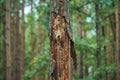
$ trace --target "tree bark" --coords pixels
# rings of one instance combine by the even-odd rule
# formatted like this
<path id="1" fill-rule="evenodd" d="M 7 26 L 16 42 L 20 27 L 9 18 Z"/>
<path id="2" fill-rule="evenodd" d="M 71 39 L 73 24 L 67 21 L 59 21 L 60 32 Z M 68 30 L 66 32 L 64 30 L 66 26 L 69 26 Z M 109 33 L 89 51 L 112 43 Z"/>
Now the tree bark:
<path id="1" fill-rule="evenodd" d="M 10 37 L 10 9 L 11 11 L 10 6 L 10 0 L 6 0 L 6 19 L 5 32 L 5 50 L 6 48 L 5 52 L 6 56 L 5 54 L 6 58 L 5 56 L 6 60 L 5 59 L 6 67 L 6 71 L 5 69 L 6 73 L 5 71 L 6 75 L 5 73 L 6 77 L 6 80 L 11 80 L 11 50 Z"/>
<path id="2" fill-rule="evenodd" d="M 5 28 L 6 24 L 5 25 L 6 21 L 6 17 L 4 16 L 6 16 L 5 12 L 6 14 L 5 10 L 4 13 L 5 15 L 3 15 L 3 20 L 2 18 L 3 21 L 2 22 L 3 26 L 2 24 L 3 28 L 3 80 L 7 80 L 6 77 L 7 79 L 6 74 L 6 46 L 5 43 L 6 45 L 5 40 L 6 42 L 5 37 L 5 30 L 6 26 Z M 5 3 L 4 5 L 3 3 L 2 8 L 7 5 Z"/>
<path id="3" fill-rule="evenodd" d="M 72 57 L 74 66 L 76 69 L 76 57 L 74 45 L 73 39 L 71 38 L 72 36 L 70 24 L 69 7 L 69 0 L 51 0 L 51 7 L 50 24 L 51 28 L 50 29 L 50 54 L 51 58 L 50 69 L 50 80 L 71 80 L 70 75 L 70 56 Z"/>
<path id="4" fill-rule="evenodd" d="M 14 21 L 14 47 L 13 60 L 13 79 L 11 80 L 21 80 L 20 71 L 20 39 L 19 26 L 19 3 L 20 2 L 16 1 L 15 1 L 14 5 L 15 3 L 15 8 Z"/>
<path id="5" fill-rule="evenodd" d="M 6 48 L 5 43 L 6 45 L 5 40 L 6 39 L 3 39 L 4 50 L 3 57 L 3 80 L 7 80 L 6 77 L 7 79 L 6 71 L 7 67 L 6 66 Z M 3 29 L 4 38 L 5 38 L 5 27 Z M 5 21 L 4 23 L 3 21 L 3 26 L 5 26 Z"/>
<path id="6" fill-rule="evenodd" d="M 119 26 L 120 28 L 119 23 L 119 13 L 118 15 L 119 11 L 118 0 L 117 0 L 117 4 L 115 8 L 116 12 L 115 11 L 116 24 L 116 50 L 115 55 L 116 69 L 116 80 L 120 80 L 120 75 L 119 62 Z"/>
<path id="7" fill-rule="evenodd" d="M 22 0 L 22 20 L 21 33 L 21 50 L 20 63 L 21 74 L 21 78 L 22 80 L 25 70 L 25 31 L 24 18 L 24 0 Z"/>

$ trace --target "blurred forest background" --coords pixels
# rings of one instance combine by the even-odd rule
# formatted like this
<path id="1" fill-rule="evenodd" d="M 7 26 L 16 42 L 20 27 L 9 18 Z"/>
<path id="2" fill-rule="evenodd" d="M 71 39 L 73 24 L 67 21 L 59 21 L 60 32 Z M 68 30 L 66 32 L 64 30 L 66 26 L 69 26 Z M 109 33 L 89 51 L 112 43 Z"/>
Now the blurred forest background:
<path id="1" fill-rule="evenodd" d="M 50 0 L 0 0 L 0 80 L 47 80 L 49 76 L 50 60 L 50 56 L 49 52 L 50 46 L 48 34 L 49 28 L 50 5 Z M 119 67 L 120 61 L 120 20 L 120 0 L 70 0 L 70 11 L 71 23 L 73 31 L 77 55 L 78 65 L 76 73 L 75 74 L 72 70 L 71 73 L 71 80 L 120 80 L 120 65 Z"/>

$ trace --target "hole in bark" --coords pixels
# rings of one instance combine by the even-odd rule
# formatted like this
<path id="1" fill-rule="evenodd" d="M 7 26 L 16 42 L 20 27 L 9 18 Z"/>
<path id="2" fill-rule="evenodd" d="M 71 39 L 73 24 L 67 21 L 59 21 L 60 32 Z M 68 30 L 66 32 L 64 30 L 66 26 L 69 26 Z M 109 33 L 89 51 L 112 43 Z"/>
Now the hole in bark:
<path id="1" fill-rule="evenodd" d="M 60 35 L 58 35 L 58 39 L 60 39 Z"/>
<path id="2" fill-rule="evenodd" d="M 62 48 L 64 47 L 64 42 L 61 41 L 60 43 Z"/>

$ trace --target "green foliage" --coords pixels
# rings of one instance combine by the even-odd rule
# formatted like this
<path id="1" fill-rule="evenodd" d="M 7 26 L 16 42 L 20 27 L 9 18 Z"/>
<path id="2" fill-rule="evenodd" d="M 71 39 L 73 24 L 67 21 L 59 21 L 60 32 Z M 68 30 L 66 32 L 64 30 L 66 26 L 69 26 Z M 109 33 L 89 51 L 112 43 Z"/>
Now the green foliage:
<path id="1" fill-rule="evenodd" d="M 50 61 L 49 52 L 49 40 L 50 39 L 46 38 L 45 43 L 44 52 L 42 54 L 36 55 L 33 59 L 33 61 L 32 59 L 30 63 L 29 61 L 28 67 L 25 74 L 24 78 L 25 80 L 29 80 L 31 78 L 37 76 L 35 75 L 40 75 L 41 79 L 42 78 L 46 77 L 47 78 L 49 74 L 49 65 Z M 30 67 L 34 68 L 31 70 Z"/>

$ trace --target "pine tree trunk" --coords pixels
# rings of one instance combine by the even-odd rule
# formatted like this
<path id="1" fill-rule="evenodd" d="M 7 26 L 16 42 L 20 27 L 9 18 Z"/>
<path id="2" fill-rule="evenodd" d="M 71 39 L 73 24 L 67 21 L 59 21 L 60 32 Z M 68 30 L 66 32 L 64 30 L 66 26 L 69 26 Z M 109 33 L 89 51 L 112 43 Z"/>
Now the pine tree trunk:
<path id="1" fill-rule="evenodd" d="M 3 58 L 3 80 L 7 80 L 6 77 L 7 79 L 6 71 L 7 67 L 6 66 L 6 48 L 5 44 L 5 40 L 4 38 L 3 40 L 4 49 Z M 3 31 L 4 37 L 5 39 L 5 27 L 3 28 L 4 30 Z M 4 24 L 4 26 L 5 26 L 5 25 Z"/>
<path id="2" fill-rule="evenodd" d="M 5 64 L 6 68 L 5 72 L 6 71 L 5 73 L 7 74 L 5 74 L 6 76 L 5 75 L 6 79 L 7 80 L 11 80 L 11 50 L 10 37 L 10 9 L 11 11 L 10 6 L 10 0 L 6 0 L 6 19 L 5 32 L 5 50 L 6 48 L 5 53 L 7 55 L 3 55 L 7 57 L 5 57 L 6 61 L 5 59 L 6 66 Z"/>
<path id="3" fill-rule="evenodd" d="M 25 68 L 25 32 L 24 19 L 24 0 L 22 0 L 22 20 L 21 33 L 21 50 L 20 63 L 21 75 L 21 79 L 22 79 L 24 74 Z"/>
<path id="4" fill-rule="evenodd" d="M 97 62 L 97 68 L 100 69 L 101 57 L 101 46 L 100 42 L 101 44 L 100 39 L 100 30 L 99 17 L 99 7 L 98 0 L 95 5 L 96 17 L 96 38 L 97 48 L 96 52 Z M 100 71 L 97 76 L 97 79 L 100 80 L 101 75 Z"/>
<path id="5" fill-rule="evenodd" d="M 99 21 L 99 6 L 97 2 L 95 6 L 96 14 L 96 33 L 97 45 L 97 53 L 96 51 L 97 55 L 97 67 L 100 67 L 100 28 L 99 24 L 100 26 Z"/>
<path id="6" fill-rule="evenodd" d="M 37 52 L 36 56 L 41 56 L 39 55 L 43 54 L 44 47 L 45 35 L 44 30 L 40 27 L 40 23 L 38 23 L 37 34 L 36 48 L 36 54 Z M 39 75 L 36 75 L 36 80 L 38 80 L 43 79 L 44 75 L 43 77 Z M 43 70 L 44 70 L 44 69 L 43 68 Z"/>
<path id="7" fill-rule="evenodd" d="M 109 67 L 111 63 L 111 57 L 110 44 L 108 44 L 106 48 L 107 56 L 107 63 Z M 106 31 L 106 36 L 107 40 L 110 40 L 110 31 L 109 18 L 107 18 Z M 110 80 L 111 79 L 110 72 L 108 72 L 107 79 Z"/>
<path id="8" fill-rule="evenodd" d="M 30 60 L 32 61 L 34 57 L 34 33 L 33 28 L 34 30 L 33 25 L 31 21 L 30 32 L 30 49 L 31 47 L 30 54 Z M 31 10 L 31 20 L 32 22 L 32 18 L 33 6 L 33 0 L 30 0 Z M 32 65 L 30 68 L 31 72 L 33 69 Z M 33 78 L 30 79 L 33 80 Z"/>
<path id="9" fill-rule="evenodd" d="M 116 6 L 115 10 L 116 9 L 115 15 L 116 21 L 116 50 L 115 55 L 116 69 L 116 80 L 120 80 L 120 74 L 119 61 L 119 26 L 120 28 L 119 23 L 119 13 L 118 15 L 119 11 L 119 7 L 117 4 Z M 118 0 L 117 1 L 117 3 L 118 5 Z"/>
<path id="10" fill-rule="evenodd" d="M 79 75 L 80 79 L 83 79 L 83 52 L 84 51 L 80 50 L 79 61 L 80 65 L 79 63 L 80 67 L 80 71 Z M 83 33 L 82 27 L 81 18 L 79 18 L 79 24 L 78 31 L 78 35 L 82 40 L 83 36 L 82 31 Z"/>
<path id="11" fill-rule="evenodd" d="M 50 80 L 71 80 L 70 75 L 70 51 L 72 52 L 71 55 L 71 56 L 75 62 L 72 63 L 75 65 L 75 69 L 76 67 L 76 54 L 74 54 L 75 50 L 74 46 L 73 46 L 73 42 L 71 38 L 71 34 L 70 31 L 71 31 L 70 24 L 69 7 L 69 0 L 51 0 L 51 8 L 50 25 L 51 27 L 50 32 L 50 52 L 51 60 L 50 67 L 51 65 L 50 70 Z M 71 39 L 71 43 L 70 40 L 70 38 Z M 69 44 L 70 41 L 70 45 Z M 72 46 L 70 46 L 71 44 Z M 72 48 L 74 49 L 71 49 Z"/>
<path id="12" fill-rule="evenodd" d="M 20 71 L 20 39 L 19 26 L 19 2 L 17 1 L 15 1 L 15 8 L 14 21 L 14 47 L 13 60 L 13 79 L 11 80 L 21 80 Z"/>
<path id="13" fill-rule="evenodd" d="M 6 45 L 5 40 L 5 29 L 6 23 L 5 25 L 6 19 L 4 14 L 2 21 L 3 19 L 2 25 L 3 23 L 2 27 L 3 25 L 3 80 L 7 80 L 6 77 L 6 47 L 5 43 Z M 3 6 L 4 8 L 4 5 Z M 4 13 L 5 13 L 5 12 L 4 11 Z"/>
<path id="14" fill-rule="evenodd" d="M 42 49 L 40 42 L 40 37 L 42 37 L 41 32 L 40 34 L 41 30 L 40 32 L 41 28 L 40 30 L 40 24 L 38 22 L 38 26 L 37 31 L 38 29 L 37 34 L 37 38 L 36 47 L 37 45 L 36 50 L 36 54 L 37 52 L 36 56 L 39 56 L 41 52 L 41 47 Z M 36 75 L 35 80 L 40 80 L 40 78 L 41 80 L 40 75 Z"/>

